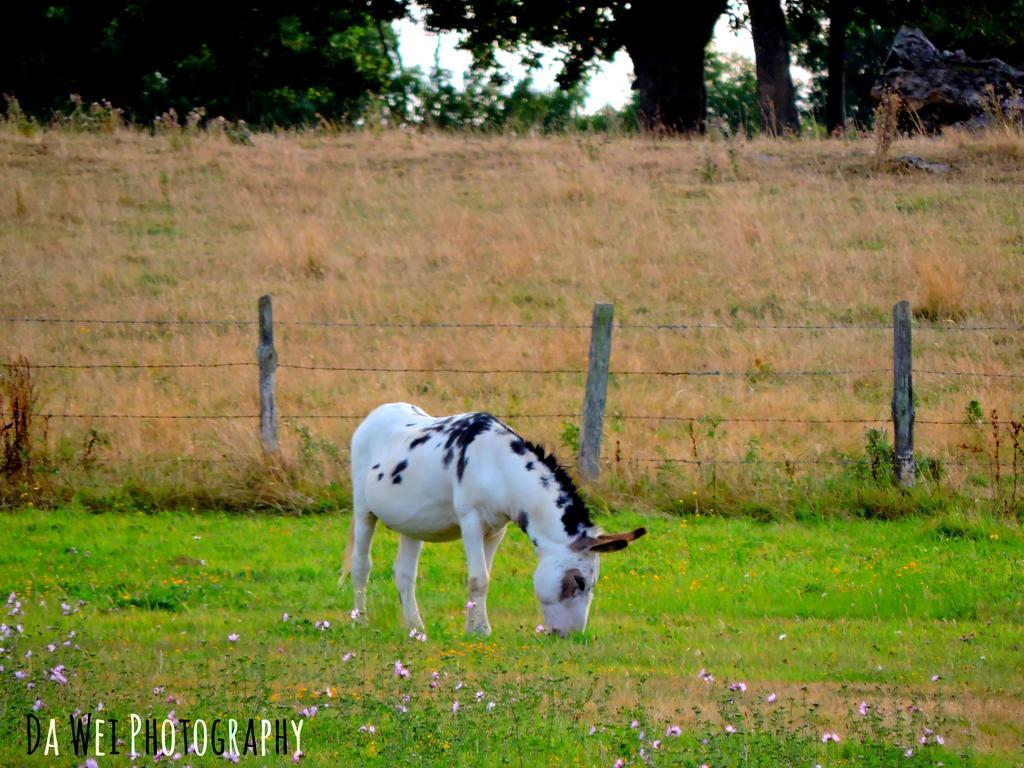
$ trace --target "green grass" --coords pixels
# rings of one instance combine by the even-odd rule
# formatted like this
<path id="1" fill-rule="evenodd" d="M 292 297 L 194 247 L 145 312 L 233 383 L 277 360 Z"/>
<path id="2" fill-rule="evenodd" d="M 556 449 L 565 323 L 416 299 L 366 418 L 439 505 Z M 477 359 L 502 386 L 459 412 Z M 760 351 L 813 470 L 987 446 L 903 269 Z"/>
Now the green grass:
<path id="1" fill-rule="evenodd" d="M 612 765 L 618 757 L 639 765 L 641 746 L 660 765 L 975 765 L 1020 765 L 1024 706 L 1024 539 L 1019 530 L 985 518 L 764 524 L 747 519 L 645 517 L 623 512 L 608 527 L 648 526 L 651 534 L 621 554 L 605 556 L 588 633 L 565 641 L 534 634 L 540 615 L 531 593 L 532 554 L 523 536 L 513 530 L 497 554 L 489 606 L 494 635 L 485 642 L 463 636 L 464 566 L 460 544 L 428 545 L 421 561 L 419 597 L 430 641 L 415 642 L 401 625 L 389 571 L 397 538 L 381 529 L 375 542 L 367 627 L 350 621 L 351 590 L 335 587 L 349 519 L 335 514 L 300 517 L 205 514 L 100 514 L 67 508 L 54 511 L 23 510 L 3 516 L 5 542 L 0 555 L 0 588 L 21 598 L 25 615 L 1 619 L 24 624 L 24 635 L 7 638 L 0 687 L 0 765 L 50 765 L 50 758 L 25 756 L 25 717 L 37 695 L 44 700 L 40 717 L 57 717 L 64 728 L 73 709 L 93 710 L 101 700 L 108 717 L 146 716 L 286 718 L 315 703 L 321 709 L 303 728 L 304 763 L 314 765 Z M 45 681 L 47 669 L 62 661 L 72 673 L 67 687 Z M 945 736 L 945 747 L 915 743 L 926 726 Z M 76 649 L 45 650 L 74 630 Z M 399 659 L 412 670 L 407 681 L 394 677 L 393 664 Z M 840 745 L 820 742 L 826 729 L 844 737 Z M 130 765 L 124 757 L 100 759 L 100 765 Z M 747 692 L 729 692 L 727 683 L 745 681 Z M 862 699 L 872 705 L 867 718 L 855 712 Z M 664 735 L 672 723 L 682 726 L 681 738 Z M 56 765 L 80 765 L 63 751 Z M 716 677 L 710 684 L 697 677 L 703 667 Z M 13 678 L 15 668 L 30 673 L 24 682 Z M 326 632 L 313 627 L 322 618 L 332 623 Z M 61 600 L 79 609 L 64 617 Z M 358 732 L 370 722 L 376 734 Z"/>

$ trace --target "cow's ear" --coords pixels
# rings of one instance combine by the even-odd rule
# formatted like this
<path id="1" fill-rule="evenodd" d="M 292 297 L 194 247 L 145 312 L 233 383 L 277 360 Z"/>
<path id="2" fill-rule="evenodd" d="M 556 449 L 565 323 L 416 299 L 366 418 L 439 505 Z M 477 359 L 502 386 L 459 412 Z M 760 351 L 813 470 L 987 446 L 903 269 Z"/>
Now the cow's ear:
<path id="1" fill-rule="evenodd" d="M 639 527 L 633 531 L 617 534 L 602 534 L 598 536 L 598 540 L 622 540 L 628 543 L 633 541 L 647 534 L 646 527 Z"/>
<path id="2" fill-rule="evenodd" d="M 628 542 L 621 539 L 615 539 L 606 541 L 595 540 L 588 548 L 588 551 L 596 553 L 607 553 L 617 551 L 624 549 L 628 546 Z"/>
<path id="3" fill-rule="evenodd" d="M 632 531 L 618 534 L 610 534 L 602 533 L 595 537 L 583 535 L 574 543 L 572 548 L 578 551 L 584 550 L 596 553 L 607 553 L 625 549 L 629 543 L 645 535 L 647 531 L 643 526 Z"/>

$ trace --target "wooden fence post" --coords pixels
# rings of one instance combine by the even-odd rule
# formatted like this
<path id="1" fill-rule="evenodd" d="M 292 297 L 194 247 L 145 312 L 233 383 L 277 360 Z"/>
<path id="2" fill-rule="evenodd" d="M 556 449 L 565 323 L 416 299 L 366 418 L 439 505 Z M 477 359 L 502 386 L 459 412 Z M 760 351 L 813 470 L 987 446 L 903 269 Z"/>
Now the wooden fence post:
<path id="1" fill-rule="evenodd" d="M 277 427 L 276 398 L 276 378 L 277 356 L 273 340 L 272 303 L 270 294 L 259 297 L 258 307 L 259 327 L 259 344 L 257 352 L 259 367 L 260 425 L 260 437 L 265 458 L 279 458 L 279 447 Z"/>
<path id="2" fill-rule="evenodd" d="M 613 304 L 594 303 L 586 387 L 583 408 L 578 468 L 583 479 L 592 482 L 598 480 L 604 410 L 606 405 L 612 332 Z"/>
<path id="3" fill-rule="evenodd" d="M 893 379 L 892 414 L 894 433 L 894 472 L 897 482 L 904 487 L 913 487 L 915 483 L 915 466 L 913 450 L 913 434 L 915 414 L 913 400 L 912 371 L 911 319 L 909 302 L 904 300 L 896 304 L 893 309 L 893 326 L 894 336 L 893 359 Z"/>

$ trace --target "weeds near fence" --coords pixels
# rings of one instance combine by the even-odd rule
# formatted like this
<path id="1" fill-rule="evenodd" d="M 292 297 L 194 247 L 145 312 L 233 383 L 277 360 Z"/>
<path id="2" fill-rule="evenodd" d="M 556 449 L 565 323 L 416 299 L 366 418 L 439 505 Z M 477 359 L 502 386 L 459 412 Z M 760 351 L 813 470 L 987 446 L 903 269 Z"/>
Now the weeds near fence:
<path id="1" fill-rule="evenodd" d="M 987 459 L 996 506 L 1005 516 L 1016 517 L 1019 511 L 1018 491 L 1022 483 L 1021 473 L 1024 469 L 1024 441 L 1022 441 L 1022 422 L 1012 419 L 1002 421 L 999 417 L 998 409 L 993 409 L 990 413 L 988 424 L 991 437 Z M 1004 460 L 1007 449 L 1010 453 L 1009 461 Z M 1004 475 L 1004 469 L 1011 471 L 1009 478 Z"/>
<path id="2" fill-rule="evenodd" d="M 994 85 L 990 84 L 985 87 L 985 115 L 996 129 L 1008 134 L 1019 134 L 1024 126 L 1024 111 L 1021 90 L 1008 86 L 1005 99 L 998 94 Z"/>
<path id="3" fill-rule="evenodd" d="M 888 161 L 892 145 L 898 135 L 899 127 L 899 119 L 903 104 L 902 99 L 898 93 L 890 89 L 886 89 L 882 93 L 875 111 L 873 131 L 874 135 L 874 162 L 876 170 L 884 168 Z"/>
<path id="4" fill-rule="evenodd" d="M 32 451 L 31 428 L 36 395 L 31 369 L 25 356 L 9 362 L 0 373 L 0 476 L 7 483 L 12 484 L 27 481 L 32 473 Z"/>

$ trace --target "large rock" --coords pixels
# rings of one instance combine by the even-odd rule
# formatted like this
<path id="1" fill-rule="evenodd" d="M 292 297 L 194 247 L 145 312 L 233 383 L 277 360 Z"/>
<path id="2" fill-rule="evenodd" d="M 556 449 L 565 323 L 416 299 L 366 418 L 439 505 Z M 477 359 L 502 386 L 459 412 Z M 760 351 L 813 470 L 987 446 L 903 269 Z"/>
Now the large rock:
<path id="1" fill-rule="evenodd" d="M 1024 104 L 1019 93 L 1024 89 L 1024 71 L 1011 66 L 997 58 L 971 59 L 961 50 L 953 52 L 938 50 L 919 29 L 901 27 L 886 58 L 881 79 L 872 90 L 872 96 L 878 101 L 886 89 L 897 91 L 904 103 L 916 111 L 927 130 L 935 130 L 944 125 L 967 122 L 977 124 L 992 116 L 994 109 L 992 87 L 997 101 L 1004 112 L 1020 114 Z"/>

